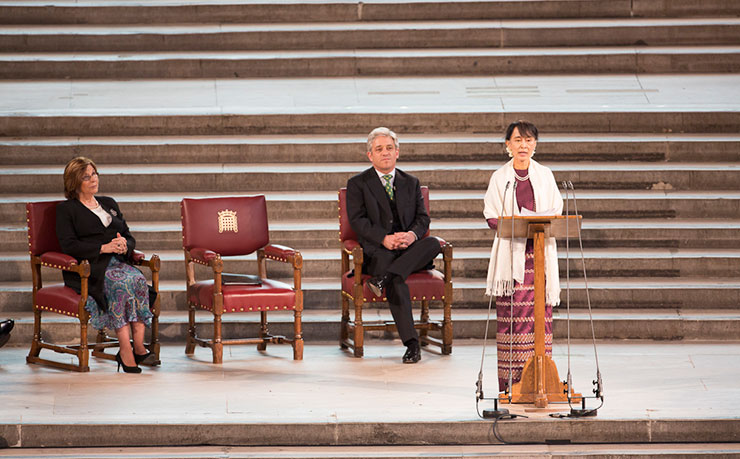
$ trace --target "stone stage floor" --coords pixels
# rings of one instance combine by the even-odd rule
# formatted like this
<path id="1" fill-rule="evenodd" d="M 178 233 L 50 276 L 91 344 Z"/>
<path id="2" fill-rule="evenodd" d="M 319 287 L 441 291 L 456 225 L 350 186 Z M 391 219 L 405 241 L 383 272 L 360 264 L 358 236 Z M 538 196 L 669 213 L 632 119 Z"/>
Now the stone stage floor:
<path id="1" fill-rule="evenodd" d="M 198 347 L 193 357 L 184 355 L 184 345 L 163 345 L 161 368 L 147 368 L 139 375 L 116 373 L 116 363 L 91 357 L 90 372 L 81 374 L 25 363 L 27 347 L 6 347 L 0 351 L 0 431 L 8 446 L 115 446 L 128 443 L 129 436 L 140 428 L 160 432 L 142 440 L 144 445 L 182 445 L 180 437 L 193 438 L 194 444 L 258 445 L 257 432 L 269 426 L 295 427 L 288 444 L 342 444 L 350 430 L 380 444 L 404 444 L 403 435 L 410 434 L 410 442 L 477 443 L 467 432 L 491 423 L 477 416 L 474 389 L 481 361 L 482 341 L 456 341 L 449 357 L 427 350 L 417 365 L 403 365 L 400 360 L 403 349 L 398 341 L 369 340 L 364 358 L 356 359 L 333 343 L 307 343 L 303 361 L 293 361 L 289 345 L 272 345 L 263 353 L 251 346 L 226 346 L 223 365 L 210 364 L 210 350 Z M 551 439 L 561 434 L 576 442 L 580 431 L 594 442 L 603 441 L 605 425 L 618 426 L 625 420 L 638 429 L 628 434 L 622 426 L 605 439 L 630 443 L 680 440 L 707 442 L 740 442 L 740 341 L 720 342 L 676 341 L 599 341 L 597 345 L 606 401 L 594 419 L 553 419 L 549 413 L 569 411 L 567 405 L 552 404 L 546 410 L 518 404 L 510 409 L 529 418 L 501 422 L 502 430 L 516 437 L 520 425 L 540 426 Z M 590 396 L 595 372 L 593 345 L 585 340 L 571 343 L 571 363 L 575 389 Z M 484 392 L 489 397 L 496 396 L 496 346 L 488 343 L 484 367 Z M 567 370 L 567 347 L 564 339 L 555 345 L 554 357 L 563 380 Z M 172 432 L 212 425 L 222 431 L 196 434 Z M 672 437 L 660 437 L 662 429 L 672 430 Z M 43 350 L 52 358 L 71 359 Z"/>

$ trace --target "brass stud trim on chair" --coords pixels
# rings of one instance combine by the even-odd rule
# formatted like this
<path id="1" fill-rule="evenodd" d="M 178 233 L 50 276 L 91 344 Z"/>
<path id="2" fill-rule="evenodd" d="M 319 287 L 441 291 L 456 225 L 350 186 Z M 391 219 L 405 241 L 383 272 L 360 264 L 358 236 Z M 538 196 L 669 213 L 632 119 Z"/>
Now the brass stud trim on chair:
<path id="1" fill-rule="evenodd" d="M 53 307 L 41 305 L 36 305 L 37 308 L 51 312 L 52 312 L 73 317 L 78 317 L 78 315 L 76 314 Z"/>

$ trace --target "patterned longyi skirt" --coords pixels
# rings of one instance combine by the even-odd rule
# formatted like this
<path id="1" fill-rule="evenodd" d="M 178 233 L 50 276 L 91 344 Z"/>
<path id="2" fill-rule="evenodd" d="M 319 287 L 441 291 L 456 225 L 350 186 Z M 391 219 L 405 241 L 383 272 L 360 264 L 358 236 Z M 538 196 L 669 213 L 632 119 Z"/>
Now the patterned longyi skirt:
<path id="1" fill-rule="evenodd" d="M 515 282 L 515 289 L 513 297 L 513 335 L 511 331 L 512 319 L 511 296 L 500 296 L 496 298 L 497 324 L 497 350 L 499 391 L 503 391 L 508 387 L 510 371 L 512 375 L 512 384 L 520 381 L 524 365 L 528 359 L 534 355 L 534 255 L 533 240 L 529 239 L 526 246 L 525 255 L 525 274 L 523 283 Z M 547 355 L 552 356 L 552 305 L 546 304 L 545 313 L 545 349 Z"/>

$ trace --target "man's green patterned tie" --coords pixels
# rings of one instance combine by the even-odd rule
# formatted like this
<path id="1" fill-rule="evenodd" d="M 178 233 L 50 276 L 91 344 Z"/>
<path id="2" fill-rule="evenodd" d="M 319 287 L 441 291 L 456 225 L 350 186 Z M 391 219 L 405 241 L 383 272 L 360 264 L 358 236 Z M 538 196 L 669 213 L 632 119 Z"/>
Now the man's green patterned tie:
<path id="1" fill-rule="evenodd" d="M 393 188 L 391 182 L 391 180 L 393 176 L 391 174 L 387 174 L 382 176 L 385 181 L 385 183 L 384 187 L 386 192 L 391 200 L 395 199 L 394 198 L 394 193 Z"/>

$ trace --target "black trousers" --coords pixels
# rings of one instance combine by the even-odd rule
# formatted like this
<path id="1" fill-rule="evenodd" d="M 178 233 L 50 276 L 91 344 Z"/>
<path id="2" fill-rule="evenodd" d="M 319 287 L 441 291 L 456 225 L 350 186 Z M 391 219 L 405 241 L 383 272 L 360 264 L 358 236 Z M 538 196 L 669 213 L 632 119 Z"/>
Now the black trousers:
<path id="1" fill-rule="evenodd" d="M 409 275 L 428 266 L 441 250 L 439 240 L 433 237 L 428 237 L 416 241 L 405 250 L 389 250 L 383 247 L 375 251 L 370 261 L 368 273 L 373 276 L 379 276 L 387 274 L 393 274 L 392 282 L 386 288 L 386 297 L 401 340 L 405 344 L 414 339 L 418 339 L 418 334 L 414 327 L 414 322 L 409 288 L 405 281 Z"/>

